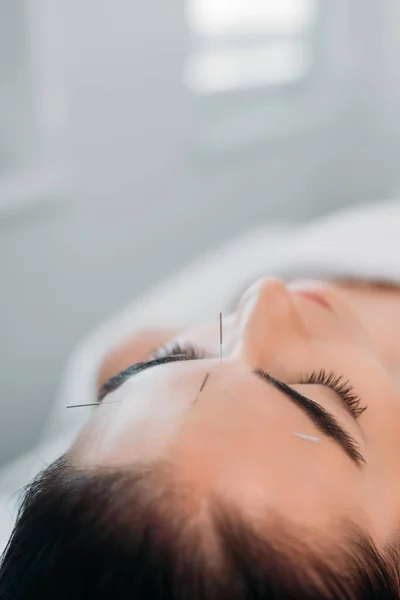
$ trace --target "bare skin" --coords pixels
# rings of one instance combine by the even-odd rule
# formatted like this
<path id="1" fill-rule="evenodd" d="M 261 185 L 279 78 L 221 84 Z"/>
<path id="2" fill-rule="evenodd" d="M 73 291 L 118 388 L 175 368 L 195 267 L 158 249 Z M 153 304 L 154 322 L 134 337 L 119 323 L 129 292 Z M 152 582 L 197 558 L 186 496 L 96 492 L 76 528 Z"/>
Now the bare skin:
<path id="1" fill-rule="evenodd" d="M 205 358 L 159 365 L 133 376 L 106 397 L 78 438 L 72 450 L 73 459 L 81 465 L 125 465 L 162 459 L 170 461 L 191 486 L 200 502 L 213 491 L 228 497 L 255 517 L 276 508 L 319 534 L 328 530 L 343 519 L 351 520 L 371 535 L 379 547 L 384 548 L 397 534 L 400 517 L 400 401 L 399 378 L 400 352 L 400 292 L 387 286 L 361 285 L 351 282 L 286 285 L 277 279 L 266 278 L 255 283 L 242 297 L 235 312 L 224 319 L 224 362 L 219 364 L 218 323 L 179 332 L 163 331 L 141 332 L 105 361 L 99 376 L 100 385 L 109 377 L 135 362 L 146 360 L 156 345 L 173 339 L 183 344 L 189 342 L 205 350 Z M 285 396 L 279 388 L 254 374 L 253 368 L 259 368 L 318 404 L 332 415 L 353 440 L 363 457 L 362 464 L 356 464 L 336 441 L 327 436 L 299 406 Z M 335 392 L 324 385 L 303 382 L 306 375 L 323 370 L 337 374 L 350 383 L 366 410 L 355 418 Z M 206 388 L 198 395 L 206 373 L 210 373 Z M 310 290 L 320 301 L 303 292 Z"/>

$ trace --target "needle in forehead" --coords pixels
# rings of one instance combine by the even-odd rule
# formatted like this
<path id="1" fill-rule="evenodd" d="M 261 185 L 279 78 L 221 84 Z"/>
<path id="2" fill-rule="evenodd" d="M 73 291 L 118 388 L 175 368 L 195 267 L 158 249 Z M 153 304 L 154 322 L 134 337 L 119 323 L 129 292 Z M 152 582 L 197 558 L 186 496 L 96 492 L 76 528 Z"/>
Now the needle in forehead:
<path id="1" fill-rule="evenodd" d="M 211 374 L 212 373 L 208 372 L 203 379 L 200 389 L 194 401 L 194 403 L 196 403 L 200 394 L 204 389 L 206 385 Z"/>
<path id="2" fill-rule="evenodd" d="M 200 389 L 200 392 L 202 392 L 207 382 L 210 375 L 210 373 L 207 373 L 205 376 Z"/>

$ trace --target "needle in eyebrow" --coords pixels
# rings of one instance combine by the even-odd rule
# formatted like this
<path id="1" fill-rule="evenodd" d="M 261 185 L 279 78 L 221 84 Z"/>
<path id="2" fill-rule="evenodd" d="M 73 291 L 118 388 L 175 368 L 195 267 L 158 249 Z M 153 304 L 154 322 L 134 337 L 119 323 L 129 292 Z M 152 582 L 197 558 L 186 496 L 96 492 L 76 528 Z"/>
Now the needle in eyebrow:
<path id="1" fill-rule="evenodd" d="M 223 351 L 223 338 L 222 319 L 222 312 L 219 313 L 220 331 L 220 361 L 222 365 Z"/>

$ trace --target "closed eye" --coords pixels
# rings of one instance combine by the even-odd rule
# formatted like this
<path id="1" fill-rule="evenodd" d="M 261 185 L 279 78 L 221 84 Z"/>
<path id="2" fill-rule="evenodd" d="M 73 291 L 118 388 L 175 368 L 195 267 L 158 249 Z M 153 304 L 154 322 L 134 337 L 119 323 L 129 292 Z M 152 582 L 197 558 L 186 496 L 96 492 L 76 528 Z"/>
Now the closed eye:
<path id="1" fill-rule="evenodd" d="M 367 410 L 367 406 L 362 404 L 361 398 L 356 393 L 352 384 L 341 375 L 332 371 L 326 371 L 324 368 L 319 371 L 315 371 L 301 379 L 300 383 L 321 385 L 334 391 L 343 403 L 345 407 L 351 415 L 356 420 Z"/>

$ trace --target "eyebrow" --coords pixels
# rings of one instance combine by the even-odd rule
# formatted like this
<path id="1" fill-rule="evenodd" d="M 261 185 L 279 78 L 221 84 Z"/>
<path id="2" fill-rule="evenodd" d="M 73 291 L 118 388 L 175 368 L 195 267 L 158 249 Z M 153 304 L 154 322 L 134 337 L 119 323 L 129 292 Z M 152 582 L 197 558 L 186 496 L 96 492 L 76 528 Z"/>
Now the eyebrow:
<path id="1" fill-rule="evenodd" d="M 338 422 L 335 417 L 320 405 L 291 387 L 263 370 L 259 368 L 254 368 L 250 371 L 261 380 L 273 385 L 276 389 L 280 391 L 306 414 L 320 432 L 335 441 L 355 464 L 359 467 L 366 462 L 359 449 L 359 445 L 354 439 Z M 122 384 L 135 375 L 150 368 L 164 364 L 181 361 L 197 360 L 191 356 L 182 354 L 183 355 L 172 355 L 148 361 L 136 363 L 112 377 L 101 387 L 98 397 L 98 401 L 101 402 L 105 396 L 119 388 Z"/>
<path id="2" fill-rule="evenodd" d="M 102 401 L 105 396 L 119 388 L 122 384 L 135 375 L 147 369 L 164 364 L 174 362 L 180 361 L 195 360 L 192 356 L 183 354 L 181 355 L 172 355 L 152 360 L 136 363 L 130 366 L 119 373 L 113 376 L 109 379 L 106 382 L 100 389 L 98 396 L 98 402 Z"/>

